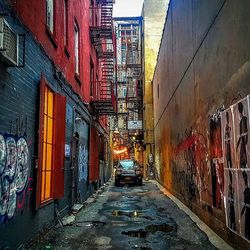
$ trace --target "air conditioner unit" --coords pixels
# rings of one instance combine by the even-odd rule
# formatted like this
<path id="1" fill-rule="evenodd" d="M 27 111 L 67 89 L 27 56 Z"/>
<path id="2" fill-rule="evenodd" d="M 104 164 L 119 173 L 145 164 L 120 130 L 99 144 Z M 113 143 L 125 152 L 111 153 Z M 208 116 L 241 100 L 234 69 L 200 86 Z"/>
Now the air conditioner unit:
<path id="1" fill-rule="evenodd" d="M 10 27 L 6 20 L 2 17 L 0 17 L 0 58 L 6 65 L 11 66 L 17 66 L 18 64 L 18 34 L 15 33 Z"/>

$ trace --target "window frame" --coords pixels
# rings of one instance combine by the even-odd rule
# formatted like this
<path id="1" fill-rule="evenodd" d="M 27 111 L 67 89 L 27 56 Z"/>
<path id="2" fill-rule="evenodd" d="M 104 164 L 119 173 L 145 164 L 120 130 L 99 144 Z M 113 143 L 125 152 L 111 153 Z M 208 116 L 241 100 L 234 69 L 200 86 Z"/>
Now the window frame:
<path id="1" fill-rule="evenodd" d="M 74 43 L 75 65 L 75 73 L 78 77 L 80 74 L 80 29 L 76 19 L 74 21 Z"/>
<path id="2" fill-rule="evenodd" d="M 63 13 L 64 29 L 64 46 L 67 47 L 68 45 L 68 0 L 63 0 Z"/>
<path id="3" fill-rule="evenodd" d="M 36 198 L 36 209 L 37 209 L 51 203 L 54 199 L 58 199 L 64 197 L 64 172 L 65 150 L 66 124 L 66 98 L 65 96 L 55 92 L 49 85 L 46 81 L 44 76 L 42 73 L 40 84 L 40 100 L 39 123 L 39 130 L 38 153 L 37 169 Z M 43 184 L 43 172 L 48 170 L 44 165 L 45 160 L 47 165 L 47 158 L 46 153 L 44 157 L 44 145 L 45 137 L 47 143 L 48 133 L 44 131 L 48 132 L 49 126 L 47 126 L 45 114 L 51 116 L 53 111 L 52 117 L 54 118 L 52 125 L 53 127 L 50 132 L 50 142 L 52 142 L 52 145 L 50 161 L 50 175 L 49 196 L 46 195 L 46 180 Z M 48 96 L 47 90 L 49 90 L 53 96 L 52 112 L 50 112 L 49 114 L 48 103 L 49 99 L 45 97 Z"/>
<path id="4" fill-rule="evenodd" d="M 54 30 L 55 22 L 54 23 L 55 15 L 55 1 L 53 0 L 46 0 L 46 25 L 49 31 L 53 34 L 54 34 Z M 49 16 L 50 15 L 52 16 Z"/>
<path id="5" fill-rule="evenodd" d="M 54 113 L 55 96 L 55 92 L 47 85 L 45 85 L 44 107 L 45 107 L 43 111 L 43 122 L 44 120 L 43 133 L 42 145 L 43 155 L 41 173 L 41 184 L 40 201 L 41 205 L 45 204 L 53 200 L 53 178 L 54 170 L 53 172 L 54 152 L 55 145 L 54 142 L 55 118 Z M 50 172 L 50 182 L 49 186 L 50 188 L 49 193 L 49 197 L 46 196 L 46 187 L 47 179 L 46 181 L 47 173 L 48 172 Z M 49 164 L 50 164 L 50 168 L 48 171 L 47 167 L 48 161 L 47 155 L 48 151 L 48 145 L 52 146 L 51 147 L 51 158 Z M 48 120 L 52 120 L 51 136 L 51 140 L 52 141 L 48 142 L 48 130 L 50 129 L 48 125 Z M 49 94 L 51 94 L 53 99 L 52 100 L 52 114 L 51 111 L 49 113 Z M 45 172 L 44 191 L 43 188 L 43 172 Z M 47 119 L 46 125 L 45 127 L 45 119 Z M 45 132 L 45 128 L 46 126 L 47 130 Z M 44 150 L 44 145 L 46 148 L 46 150 Z M 46 141 L 45 138 L 45 133 L 46 135 Z M 45 164 L 45 170 L 44 167 L 44 162 Z"/>

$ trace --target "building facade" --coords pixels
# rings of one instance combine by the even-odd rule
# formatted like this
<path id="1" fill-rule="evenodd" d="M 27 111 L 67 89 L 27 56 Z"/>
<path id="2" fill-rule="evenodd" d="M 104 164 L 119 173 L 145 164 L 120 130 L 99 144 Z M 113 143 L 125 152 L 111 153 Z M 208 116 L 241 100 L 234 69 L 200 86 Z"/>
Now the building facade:
<path id="1" fill-rule="evenodd" d="M 144 176 L 149 176 L 150 168 L 154 163 L 154 117 L 152 116 L 153 112 L 153 92 L 152 83 L 155 66 L 156 65 L 158 52 L 162 35 L 162 33 L 167 11 L 168 0 L 158 0 L 157 3 L 150 0 L 144 0 L 143 10 L 144 26 L 144 47 L 143 70 L 144 74 L 143 89 L 143 119 L 144 145 L 145 149 L 144 154 L 144 166 L 146 166 L 144 169 Z"/>
<path id="2" fill-rule="evenodd" d="M 117 66 L 117 117 L 113 118 L 112 121 L 113 130 L 119 132 L 118 138 L 114 138 L 119 142 L 114 146 L 121 149 L 126 147 L 128 150 L 118 157 L 123 158 L 134 158 L 142 163 L 142 149 L 141 145 L 142 141 L 142 83 L 143 79 L 142 68 L 142 38 L 143 34 L 142 25 L 143 22 L 142 17 L 116 17 L 114 20 L 114 25 L 116 34 Z"/>
<path id="3" fill-rule="evenodd" d="M 59 218 L 69 212 L 74 204 L 81 203 L 109 178 L 111 171 L 109 167 L 109 136 L 107 115 L 115 111 L 115 100 L 110 91 L 112 83 L 106 79 L 103 70 L 104 59 L 100 57 L 97 45 L 94 40 L 94 33 L 105 22 L 109 30 L 105 29 L 109 37 L 113 37 L 112 24 L 112 13 L 113 1 L 92 0 L 88 1 L 83 0 L 61 1 L 56 0 L 24 1 L 0 0 L 0 142 L 0 248 L 10 247 L 15 248 L 20 247 L 22 243 L 26 243 L 48 227 L 57 222 Z M 108 46 L 105 42 L 106 37 L 102 37 L 103 51 L 112 50 L 112 41 Z M 106 104 L 106 112 L 98 109 L 100 97 Z M 113 59 L 114 53 L 109 57 Z"/>
<path id="4" fill-rule="evenodd" d="M 249 1 L 178 1 L 172 0 L 170 2 L 153 81 L 155 152 L 156 171 L 160 182 L 172 193 L 188 206 L 225 240 L 229 242 L 237 249 L 248 249 L 250 240 L 249 229 L 249 195 L 250 163 L 248 142 L 249 134 L 249 116 L 250 70 L 249 66 L 250 52 Z"/>

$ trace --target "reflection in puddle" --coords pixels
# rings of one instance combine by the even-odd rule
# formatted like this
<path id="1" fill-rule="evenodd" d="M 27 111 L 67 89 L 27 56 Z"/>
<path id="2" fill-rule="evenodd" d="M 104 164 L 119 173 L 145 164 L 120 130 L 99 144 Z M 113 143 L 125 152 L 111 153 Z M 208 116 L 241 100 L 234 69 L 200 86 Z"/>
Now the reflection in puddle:
<path id="1" fill-rule="evenodd" d="M 167 224 L 160 224 L 158 225 L 149 225 L 144 228 L 146 229 L 142 229 L 130 231 L 123 231 L 122 234 L 127 235 L 131 237 L 144 238 L 146 238 L 149 233 L 153 234 L 159 231 L 163 232 L 168 233 L 172 232 L 174 228 L 171 225 Z"/>
<path id="2" fill-rule="evenodd" d="M 134 210 L 136 211 L 123 211 L 115 210 L 113 211 L 112 211 L 111 215 L 116 217 L 121 216 L 127 216 L 132 218 L 136 218 L 140 216 L 142 213 L 143 212 L 138 211 Z"/>
<path id="3" fill-rule="evenodd" d="M 105 222 L 97 221 L 76 221 L 76 223 L 74 225 L 78 227 L 100 227 L 105 225 L 106 224 Z"/>

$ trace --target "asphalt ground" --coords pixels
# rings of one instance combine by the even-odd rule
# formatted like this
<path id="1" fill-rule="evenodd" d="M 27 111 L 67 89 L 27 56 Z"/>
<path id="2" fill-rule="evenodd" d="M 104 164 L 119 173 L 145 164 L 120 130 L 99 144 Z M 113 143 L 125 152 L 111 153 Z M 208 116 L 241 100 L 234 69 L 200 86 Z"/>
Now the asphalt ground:
<path id="1" fill-rule="evenodd" d="M 47 234 L 37 240 L 29 249 L 131 249 L 139 249 L 143 250 L 152 249 L 161 250 L 172 249 L 176 249 L 180 250 L 185 249 L 220 249 L 220 247 L 213 245 L 210 240 L 207 233 L 200 229 L 197 225 L 197 221 L 191 219 L 190 214 L 189 215 L 170 197 L 163 190 L 156 182 L 149 181 L 144 183 L 143 186 L 133 186 L 127 185 L 120 187 L 115 187 L 112 181 L 100 191 L 95 194 L 75 216 L 74 220 L 63 226 L 59 224 L 55 227 L 49 230 Z M 222 246 L 227 246 L 222 240 Z"/>

